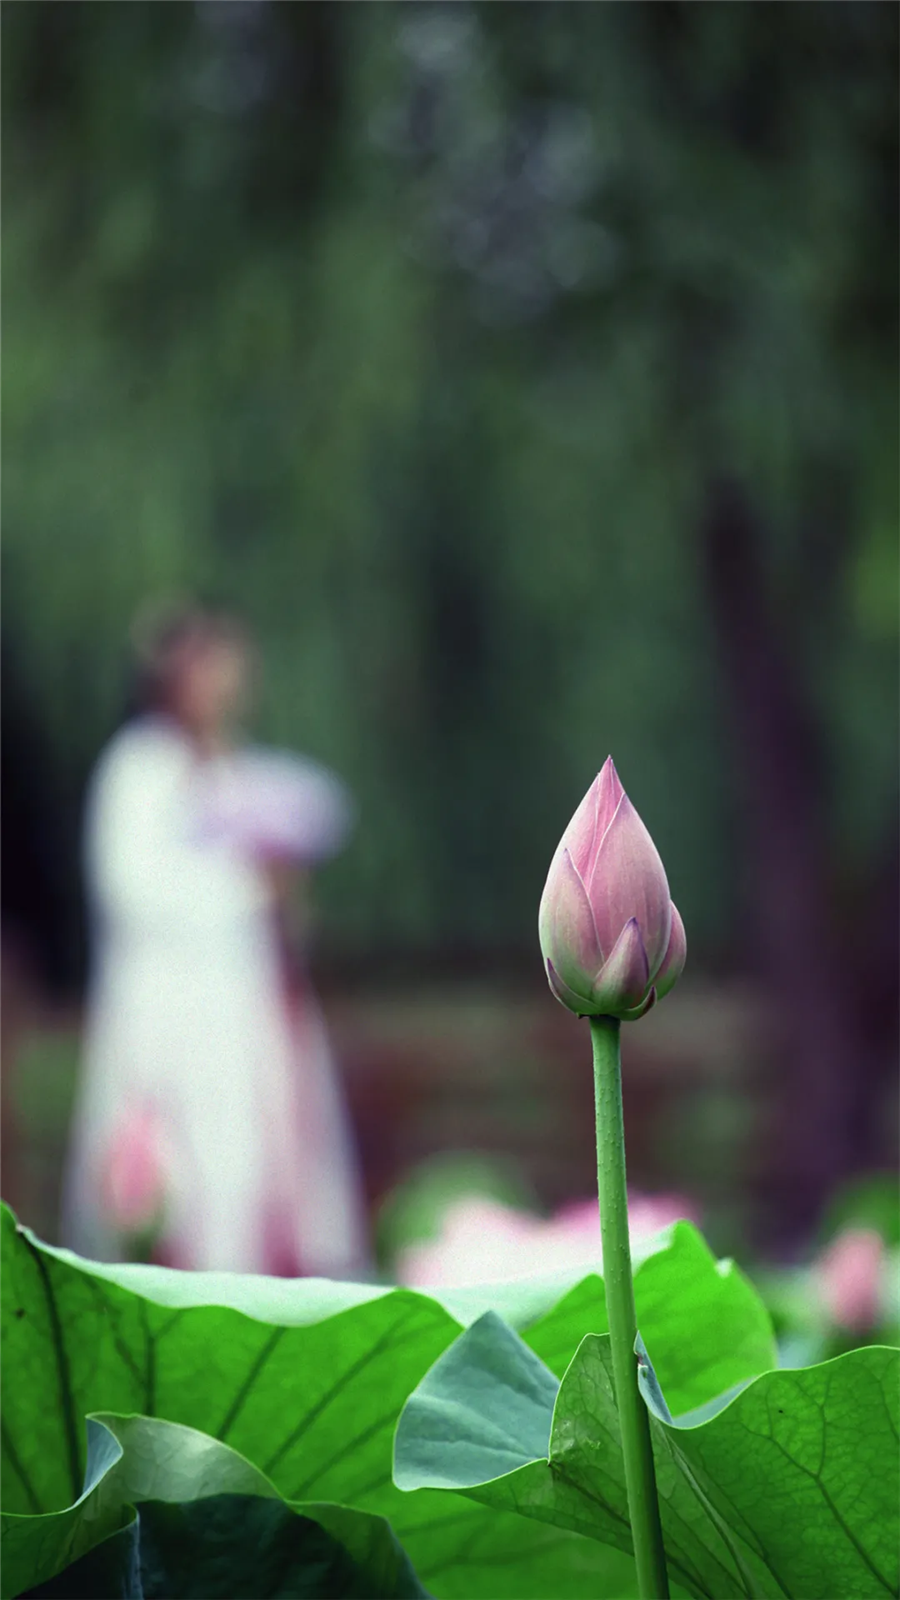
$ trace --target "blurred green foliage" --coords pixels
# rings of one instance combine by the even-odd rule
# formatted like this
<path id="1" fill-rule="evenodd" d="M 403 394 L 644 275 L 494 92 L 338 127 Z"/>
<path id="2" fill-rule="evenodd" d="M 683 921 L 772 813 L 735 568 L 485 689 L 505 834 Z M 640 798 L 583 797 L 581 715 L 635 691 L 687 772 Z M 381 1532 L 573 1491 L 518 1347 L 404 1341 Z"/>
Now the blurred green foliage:
<path id="1" fill-rule="evenodd" d="M 737 889 L 730 848 L 734 794 L 697 531 L 706 492 L 716 474 L 733 473 L 753 496 L 765 534 L 767 570 L 802 674 L 826 728 L 836 846 L 849 871 L 869 866 L 894 809 L 896 641 L 896 7 L 868 3 L 752 6 L 534 4 L 500 5 L 111 5 L 32 3 L 3 9 L 5 579 L 12 642 L 58 753 L 61 792 L 69 809 L 120 708 L 127 624 L 145 595 L 181 587 L 212 591 L 241 607 L 259 630 L 268 675 L 259 733 L 332 762 L 361 801 L 360 836 L 323 885 L 326 925 L 346 949 L 528 946 L 548 856 L 575 803 L 610 750 L 663 855 L 696 951 L 726 950 Z"/>
<path id="2" fill-rule="evenodd" d="M 895 1172 L 882 1172 L 869 1175 L 841 1187 L 833 1197 L 821 1222 L 820 1237 L 826 1242 L 832 1239 L 844 1228 L 873 1229 L 879 1233 L 890 1248 L 900 1252 L 900 1190 Z"/>

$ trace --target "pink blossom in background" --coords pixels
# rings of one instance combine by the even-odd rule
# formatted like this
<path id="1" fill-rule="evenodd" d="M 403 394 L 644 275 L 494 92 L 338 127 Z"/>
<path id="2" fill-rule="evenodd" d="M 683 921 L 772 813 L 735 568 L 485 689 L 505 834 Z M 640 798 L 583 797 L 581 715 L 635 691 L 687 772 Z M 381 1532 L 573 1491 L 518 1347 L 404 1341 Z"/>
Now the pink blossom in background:
<path id="1" fill-rule="evenodd" d="M 535 1244 L 536 1219 L 493 1200 L 473 1197 L 455 1202 L 445 1212 L 439 1238 L 415 1243 L 401 1251 L 397 1263 L 397 1278 L 402 1283 L 424 1287 L 457 1285 L 476 1281 L 522 1275 L 522 1261 L 528 1258 Z"/>
<path id="2" fill-rule="evenodd" d="M 882 1270 L 886 1254 L 884 1240 L 876 1230 L 865 1228 L 845 1228 L 834 1240 L 819 1260 L 815 1270 L 821 1301 L 833 1324 L 854 1332 L 861 1332 L 875 1325 L 879 1318 Z"/>
<path id="3" fill-rule="evenodd" d="M 102 1183 L 103 1204 L 109 1218 L 120 1234 L 133 1234 L 149 1228 L 161 1215 L 165 1197 L 164 1136 L 159 1117 L 153 1107 L 143 1106 L 133 1110 L 117 1129 L 109 1148 Z"/>
<path id="4" fill-rule="evenodd" d="M 632 1239 L 647 1237 L 683 1219 L 700 1224 L 700 1211 L 692 1202 L 679 1195 L 666 1195 L 650 1196 L 631 1191 L 628 1198 L 629 1230 Z M 588 1234 L 599 1242 L 600 1236 L 599 1212 L 597 1201 L 593 1200 L 572 1203 L 557 1212 L 553 1222 L 573 1231 L 581 1230 L 586 1238 Z"/>
<path id="5" fill-rule="evenodd" d="M 470 1197 L 447 1207 L 439 1238 L 418 1242 L 400 1253 L 397 1264 L 397 1281 L 416 1287 L 458 1287 L 488 1281 L 506 1282 L 570 1270 L 594 1271 L 602 1264 L 599 1214 L 596 1199 L 567 1205 L 548 1221 L 483 1197 Z M 697 1220 L 694 1206 L 677 1196 L 650 1197 L 632 1194 L 628 1203 L 632 1238 L 648 1236 L 682 1217 Z"/>

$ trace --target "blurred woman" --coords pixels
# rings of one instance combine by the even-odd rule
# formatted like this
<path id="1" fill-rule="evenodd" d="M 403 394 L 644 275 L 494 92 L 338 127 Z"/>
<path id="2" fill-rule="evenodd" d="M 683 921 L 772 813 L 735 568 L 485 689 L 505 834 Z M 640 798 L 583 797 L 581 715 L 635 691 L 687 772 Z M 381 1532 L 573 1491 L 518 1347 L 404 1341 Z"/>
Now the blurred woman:
<path id="1" fill-rule="evenodd" d="M 346 1123 L 323 1027 L 300 960 L 288 957 L 286 889 L 296 872 L 336 852 L 349 829 L 349 803 L 332 774 L 295 758 L 240 745 L 233 732 L 246 703 L 251 670 L 250 646 L 236 622 L 220 613 L 191 608 L 143 628 L 140 639 L 140 710 L 103 752 L 90 785 L 86 824 L 86 874 L 94 926 L 94 964 L 84 1063 L 64 1195 L 64 1241 L 88 1257 L 117 1260 L 141 1236 L 155 1239 L 154 1258 L 183 1268 L 340 1276 L 360 1275 L 367 1266 L 362 1211 Z"/>

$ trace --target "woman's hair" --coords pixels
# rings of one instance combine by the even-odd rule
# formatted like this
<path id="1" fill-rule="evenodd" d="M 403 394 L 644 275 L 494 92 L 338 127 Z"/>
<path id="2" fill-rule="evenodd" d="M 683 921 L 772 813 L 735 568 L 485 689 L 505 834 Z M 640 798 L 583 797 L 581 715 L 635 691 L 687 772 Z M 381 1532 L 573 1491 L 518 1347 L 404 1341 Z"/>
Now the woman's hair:
<path id="1" fill-rule="evenodd" d="M 131 680 L 126 715 L 133 716 L 164 708 L 171 697 L 175 675 L 187 647 L 223 643 L 246 647 L 249 643 L 247 632 L 239 620 L 221 606 L 192 600 L 150 602 L 138 612 L 130 630 L 131 654 Z"/>

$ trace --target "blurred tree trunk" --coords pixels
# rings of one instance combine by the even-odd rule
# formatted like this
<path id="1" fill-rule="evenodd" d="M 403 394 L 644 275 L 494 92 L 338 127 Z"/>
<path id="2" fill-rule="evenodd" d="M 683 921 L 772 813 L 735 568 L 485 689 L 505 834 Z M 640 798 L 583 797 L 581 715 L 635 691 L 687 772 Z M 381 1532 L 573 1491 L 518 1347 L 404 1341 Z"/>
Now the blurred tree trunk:
<path id="1" fill-rule="evenodd" d="M 869 980 L 869 941 L 860 949 L 838 937 L 831 891 L 820 743 L 805 696 L 796 657 L 782 633 L 764 577 L 760 530 L 748 499 L 734 483 L 719 482 L 711 490 L 702 538 L 723 679 L 735 740 L 733 768 L 756 961 L 771 1011 L 775 1068 L 774 1113 L 759 1205 L 765 1245 L 790 1253 L 808 1237 L 833 1186 L 877 1159 L 875 1099 L 882 1087 L 884 1056 L 861 1022 L 856 976 Z"/>

